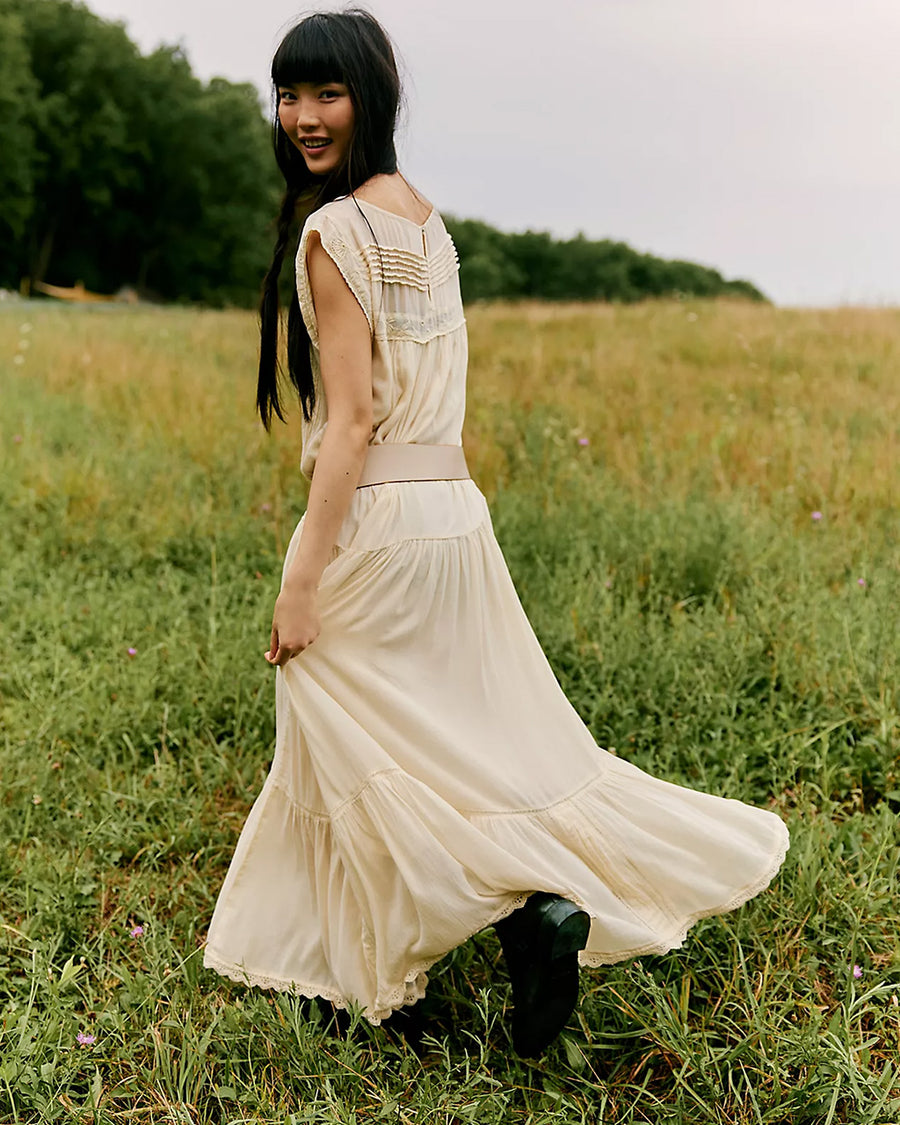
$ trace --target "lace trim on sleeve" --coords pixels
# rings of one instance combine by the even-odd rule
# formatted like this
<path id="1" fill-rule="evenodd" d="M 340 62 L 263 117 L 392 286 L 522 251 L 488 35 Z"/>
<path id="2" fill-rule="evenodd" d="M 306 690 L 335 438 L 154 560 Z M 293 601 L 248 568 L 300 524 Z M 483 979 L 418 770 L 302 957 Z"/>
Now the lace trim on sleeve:
<path id="1" fill-rule="evenodd" d="M 323 247 L 338 267 L 347 284 L 359 303 L 366 317 L 371 332 L 373 328 L 373 317 L 370 276 L 363 259 L 357 251 L 349 245 L 328 215 L 313 214 L 308 219 L 303 229 L 295 261 L 296 284 L 301 312 L 313 345 L 318 349 L 319 345 L 318 329 L 307 268 L 306 255 L 309 235 L 314 230 L 318 232 Z"/>

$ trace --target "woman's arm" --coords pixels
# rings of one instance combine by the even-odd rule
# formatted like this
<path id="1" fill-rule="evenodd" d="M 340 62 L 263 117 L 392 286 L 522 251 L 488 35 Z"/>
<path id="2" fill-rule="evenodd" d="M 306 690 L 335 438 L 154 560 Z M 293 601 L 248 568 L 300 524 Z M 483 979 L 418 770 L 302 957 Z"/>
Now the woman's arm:
<path id="1" fill-rule="evenodd" d="M 316 599 L 317 588 L 362 472 L 373 423 L 372 392 L 372 337 L 366 316 L 331 257 L 324 251 L 317 233 L 311 231 L 307 246 L 308 271 L 318 328 L 320 365 L 328 419 L 316 462 L 300 541 L 275 606 L 269 651 L 264 655 L 271 664 L 282 665 L 317 639 L 320 627 Z"/>

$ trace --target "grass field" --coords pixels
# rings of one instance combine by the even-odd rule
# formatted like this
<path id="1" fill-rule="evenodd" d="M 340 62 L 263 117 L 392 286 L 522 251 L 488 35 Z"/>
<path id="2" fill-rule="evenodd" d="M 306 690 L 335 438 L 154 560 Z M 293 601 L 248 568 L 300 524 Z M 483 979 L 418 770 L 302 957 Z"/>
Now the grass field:
<path id="1" fill-rule="evenodd" d="M 356 1021 L 341 1035 L 311 1003 L 234 984 L 201 967 L 202 940 L 239 831 L 272 759 L 274 713 L 272 671 L 263 658 L 284 548 L 304 506 L 297 417 L 268 439 L 254 418 L 255 320 L 247 313 L 0 306 L 0 1122 L 333 1123 L 684 1123 L 688 1125 L 886 1125 L 900 1122 L 900 974 L 897 813 L 900 808 L 900 568 L 897 483 L 900 434 L 900 310 L 796 311 L 736 303 L 668 303 L 633 306 L 491 306 L 470 308 L 469 453 L 522 599 L 561 683 L 600 743 L 664 779 L 776 810 L 793 833 L 787 862 L 770 889 L 734 913 L 698 922 L 680 951 L 582 973 L 582 1003 L 564 1036 L 537 1066 L 512 1055 L 507 1031 L 510 997 L 495 935 L 486 931 L 450 955 L 432 975 L 420 1054 L 400 1035 Z"/>

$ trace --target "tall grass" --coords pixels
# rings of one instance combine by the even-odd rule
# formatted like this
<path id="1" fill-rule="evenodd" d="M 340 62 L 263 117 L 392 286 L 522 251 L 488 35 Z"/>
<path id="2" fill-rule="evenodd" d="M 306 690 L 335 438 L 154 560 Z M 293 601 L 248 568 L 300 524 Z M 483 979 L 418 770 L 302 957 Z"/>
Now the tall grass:
<path id="1" fill-rule="evenodd" d="M 233 984 L 202 968 L 202 939 L 239 830 L 272 760 L 272 674 L 263 657 L 284 547 L 304 506 L 297 419 L 267 440 L 253 417 L 254 320 L 245 314 L 17 306 L 0 310 L 0 795 L 0 1119 L 4 1122 L 402 1122 L 766 1123 L 882 1125 L 900 1122 L 900 982 L 897 811 L 900 807 L 897 500 L 900 313 L 889 310 L 788 311 L 735 303 L 663 303 L 629 307 L 495 305 L 470 309 L 470 402 L 466 444 L 522 599 L 562 684 L 600 743 L 664 779 L 775 809 L 792 829 L 792 850 L 775 884 L 737 912 L 699 922 L 680 951 L 582 973 L 582 1003 L 564 1036 L 537 1065 L 515 1059 L 508 1040 L 509 991 L 494 933 L 483 933 L 445 959 L 421 1004 L 424 1038 L 359 1022 L 339 1030 L 315 1004 Z"/>

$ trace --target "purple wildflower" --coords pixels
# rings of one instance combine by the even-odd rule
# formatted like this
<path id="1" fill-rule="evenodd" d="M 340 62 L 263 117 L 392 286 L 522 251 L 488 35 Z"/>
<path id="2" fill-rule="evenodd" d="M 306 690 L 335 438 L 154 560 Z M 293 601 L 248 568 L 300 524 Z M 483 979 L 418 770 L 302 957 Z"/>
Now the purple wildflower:
<path id="1" fill-rule="evenodd" d="M 134 647 L 129 647 L 127 651 L 129 656 L 134 657 L 137 653 L 137 649 Z"/>
<path id="2" fill-rule="evenodd" d="M 811 514 L 811 519 L 816 522 L 820 521 L 823 517 L 823 513 L 820 511 L 813 511 Z"/>
<path id="3" fill-rule="evenodd" d="M 857 584 L 861 587 L 866 587 L 867 583 L 865 579 L 861 577 L 857 579 Z"/>
<path id="4" fill-rule="evenodd" d="M 863 974 L 863 969 L 857 964 L 853 964 L 852 974 L 855 979 L 861 978 Z"/>
<path id="5" fill-rule="evenodd" d="M 578 440 L 578 445 L 582 447 L 587 447 L 590 443 L 588 437 L 580 437 Z"/>
<path id="6" fill-rule="evenodd" d="M 130 936 L 134 938 L 141 937 L 144 933 L 144 929 L 143 925 L 139 924 L 133 927 L 130 932 Z"/>
<path id="7" fill-rule="evenodd" d="M 79 1031 L 76 1037 L 78 1044 L 83 1047 L 93 1045 L 96 1040 L 96 1036 Z"/>

